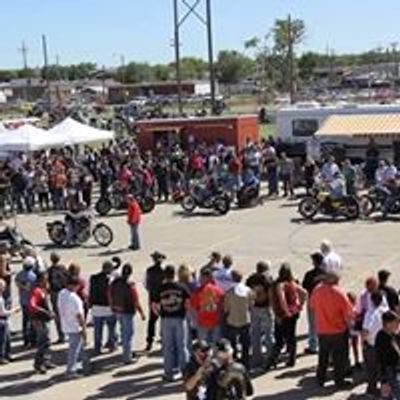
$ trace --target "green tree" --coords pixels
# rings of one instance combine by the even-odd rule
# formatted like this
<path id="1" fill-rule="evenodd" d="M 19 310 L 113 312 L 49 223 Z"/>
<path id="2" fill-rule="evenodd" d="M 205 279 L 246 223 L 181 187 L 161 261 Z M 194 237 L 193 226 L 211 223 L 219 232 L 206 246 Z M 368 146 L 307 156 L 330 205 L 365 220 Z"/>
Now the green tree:
<path id="1" fill-rule="evenodd" d="M 157 64 L 152 67 L 153 71 L 153 75 L 155 80 L 158 81 L 167 81 L 170 79 L 171 75 L 171 70 L 170 66 L 161 64 Z"/>
<path id="2" fill-rule="evenodd" d="M 216 64 L 216 68 L 219 80 L 221 83 L 232 84 L 237 83 L 244 79 L 249 77 L 254 71 L 255 62 L 252 59 L 236 51 L 223 50 L 218 55 L 218 59 Z"/>

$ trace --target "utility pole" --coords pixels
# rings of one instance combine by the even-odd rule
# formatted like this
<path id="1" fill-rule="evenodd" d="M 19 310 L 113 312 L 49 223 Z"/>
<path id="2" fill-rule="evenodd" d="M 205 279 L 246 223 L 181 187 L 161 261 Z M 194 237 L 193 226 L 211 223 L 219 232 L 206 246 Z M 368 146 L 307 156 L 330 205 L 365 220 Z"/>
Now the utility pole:
<path id="1" fill-rule="evenodd" d="M 22 41 L 22 46 L 18 50 L 22 53 L 23 70 L 26 74 L 28 70 L 28 64 L 27 55 L 29 50 L 26 46 L 25 41 Z M 28 85 L 29 87 L 31 83 L 30 81 L 30 77 L 26 77 L 26 85 L 24 85 L 23 93 L 23 97 L 25 101 L 28 101 Z"/>
<path id="2" fill-rule="evenodd" d="M 29 50 L 26 46 L 25 41 L 22 41 L 22 45 L 21 48 L 17 49 L 21 52 L 22 56 L 23 64 L 23 69 L 26 71 L 28 69 L 28 65 L 27 56 Z"/>
<path id="3" fill-rule="evenodd" d="M 208 51 L 209 61 L 209 74 L 210 84 L 211 104 L 211 108 L 212 114 L 217 114 L 216 105 L 216 87 L 215 72 L 214 61 L 213 44 L 212 21 L 212 17 L 211 0 L 206 0 L 206 7 L 207 19 L 206 17 L 207 25 Z"/>
<path id="4" fill-rule="evenodd" d="M 126 78 L 125 60 L 125 58 L 124 54 L 122 54 L 120 55 L 120 59 L 121 73 L 122 83 L 125 84 Z"/>
<path id="5" fill-rule="evenodd" d="M 294 43 L 292 27 L 292 19 L 290 14 L 289 13 L 287 22 L 288 26 L 288 73 L 289 92 L 290 98 L 290 103 L 293 104 L 295 103 L 295 87 L 294 64 L 294 51 L 293 49 Z"/>
<path id="6" fill-rule="evenodd" d="M 174 37 L 175 59 L 176 79 L 177 87 L 178 101 L 178 105 L 179 115 L 183 115 L 182 91 L 181 63 L 180 62 L 180 26 L 179 17 L 178 0 L 173 0 L 174 14 Z"/>
<path id="7" fill-rule="evenodd" d="M 48 103 L 48 107 L 51 108 L 51 102 L 50 83 L 48 69 L 48 56 L 47 39 L 45 35 L 43 33 L 42 38 L 42 48 L 43 52 L 44 68 L 44 78 L 46 81 L 47 91 Z"/>

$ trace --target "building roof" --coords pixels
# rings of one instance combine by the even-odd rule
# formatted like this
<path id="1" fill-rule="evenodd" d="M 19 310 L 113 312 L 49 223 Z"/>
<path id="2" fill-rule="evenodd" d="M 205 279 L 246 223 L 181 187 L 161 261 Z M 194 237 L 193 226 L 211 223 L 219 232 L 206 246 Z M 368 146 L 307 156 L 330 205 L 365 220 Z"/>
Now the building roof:
<path id="1" fill-rule="evenodd" d="M 400 113 L 396 113 L 392 114 L 371 114 L 349 115 L 336 115 L 330 116 L 316 133 L 317 136 L 332 136 L 330 137 L 345 136 L 359 137 L 368 136 L 400 136 Z"/>

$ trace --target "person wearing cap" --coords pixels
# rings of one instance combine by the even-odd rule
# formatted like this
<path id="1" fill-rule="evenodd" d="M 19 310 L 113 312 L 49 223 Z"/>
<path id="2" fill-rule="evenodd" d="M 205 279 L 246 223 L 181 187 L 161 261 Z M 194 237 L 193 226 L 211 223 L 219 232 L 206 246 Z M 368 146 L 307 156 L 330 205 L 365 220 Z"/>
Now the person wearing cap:
<path id="1" fill-rule="evenodd" d="M 398 366 L 400 362 L 399 331 L 400 320 L 398 315 L 392 311 L 387 311 L 382 316 L 382 322 L 383 326 L 381 330 L 377 333 L 375 341 L 375 348 L 380 374 L 381 390 L 383 398 L 398 399 L 400 398 L 400 386 L 398 378 Z"/>
<path id="2" fill-rule="evenodd" d="M 50 293 L 50 298 L 52 306 L 53 311 L 55 315 L 55 320 L 56 328 L 58 336 L 58 343 L 65 343 L 65 337 L 61 327 L 61 325 L 57 305 L 58 294 L 59 294 L 61 290 L 65 288 L 68 277 L 68 272 L 66 267 L 61 262 L 61 258 L 57 253 L 53 252 L 50 256 L 50 260 L 51 264 L 48 270 L 49 287 Z"/>
<path id="3" fill-rule="evenodd" d="M 206 400 L 223 400 L 227 399 L 244 400 L 249 396 L 254 395 L 254 389 L 247 370 L 243 365 L 235 361 L 233 355 L 234 351 L 228 339 L 222 339 L 216 344 L 215 355 L 215 359 L 211 362 L 211 367 L 208 373 Z"/>
<path id="4" fill-rule="evenodd" d="M 389 285 L 388 282 L 391 275 L 390 271 L 383 269 L 378 272 L 379 290 L 383 292 L 383 293 L 386 298 L 389 308 L 393 311 L 399 314 L 400 312 L 400 306 L 399 295 L 396 289 Z"/>
<path id="5" fill-rule="evenodd" d="M 310 307 L 315 315 L 316 330 L 319 338 L 318 354 L 317 381 L 320 386 L 323 387 L 327 378 L 326 374 L 331 358 L 333 362 L 335 384 L 340 389 L 346 387 L 347 383 L 345 377 L 349 369 L 350 364 L 349 357 L 349 341 L 348 328 L 351 322 L 354 318 L 353 311 L 353 307 L 345 291 L 338 287 L 339 277 L 333 273 L 325 274 L 324 279 L 320 285 L 313 290 L 310 301 Z"/>
<path id="6" fill-rule="evenodd" d="M 165 255 L 157 251 L 156 251 L 150 255 L 153 261 L 153 265 L 147 268 L 145 276 L 145 287 L 148 293 L 149 309 L 149 317 L 147 329 L 146 347 L 146 351 L 151 351 L 153 345 L 158 317 L 158 314 L 153 311 L 151 305 L 155 300 L 158 293 L 163 282 L 165 277 L 165 273 L 163 265 L 163 261 L 167 258 Z"/>
<path id="7" fill-rule="evenodd" d="M 140 249 L 140 244 L 139 227 L 141 222 L 142 216 L 142 211 L 138 202 L 133 195 L 128 194 L 127 198 L 128 206 L 127 218 L 127 222 L 129 226 L 130 230 L 130 244 L 129 249 L 136 251 Z"/>
<path id="8" fill-rule="evenodd" d="M 183 373 L 184 388 L 185 388 L 187 400 L 201 400 L 206 398 L 205 396 L 207 392 L 207 376 L 211 361 L 211 348 L 209 344 L 203 340 L 194 341 L 192 348 L 192 353 L 189 361 L 185 367 Z"/>
<path id="9" fill-rule="evenodd" d="M 252 361 L 254 366 L 258 366 L 262 364 L 263 360 L 263 344 L 265 344 L 267 351 L 267 359 L 274 345 L 273 323 L 274 324 L 270 299 L 273 280 L 270 274 L 270 262 L 259 261 L 256 266 L 256 272 L 250 275 L 246 282 L 246 285 L 251 288 L 254 294 L 254 304 L 251 310 L 251 327 L 250 331 L 251 335 Z"/>
<path id="10" fill-rule="evenodd" d="M 210 254 L 209 259 L 209 261 L 201 268 L 200 272 L 203 270 L 207 269 L 212 271 L 213 273 L 221 268 L 222 268 L 222 255 L 218 252 L 214 251 Z"/>
<path id="11" fill-rule="evenodd" d="M 89 305 L 91 308 L 94 327 L 94 351 L 96 355 L 101 354 L 103 343 L 103 327 L 106 323 L 108 330 L 108 337 L 107 346 L 110 351 L 114 351 L 116 347 L 116 334 L 115 330 L 116 324 L 116 318 L 110 307 L 109 294 L 111 275 L 114 269 L 114 264 L 110 261 L 105 261 L 100 272 L 91 276 L 89 282 Z"/>
<path id="12" fill-rule="evenodd" d="M 161 316 L 161 323 L 162 347 L 164 365 L 164 380 L 169 382 L 174 381 L 180 377 L 179 371 L 182 372 L 189 358 L 188 345 L 188 339 L 187 312 L 189 307 L 190 295 L 186 287 L 176 281 L 176 274 L 174 265 L 165 267 L 165 279 L 156 296 L 153 305 L 153 311 Z"/>
<path id="13" fill-rule="evenodd" d="M 211 270 L 206 269 L 201 271 L 200 278 L 200 285 L 191 295 L 191 308 L 194 312 L 196 329 L 199 338 L 210 344 L 215 344 L 221 337 L 221 328 L 223 309 L 223 303 L 224 293 L 220 287 L 214 282 L 213 276 Z"/>
<path id="14" fill-rule="evenodd" d="M 35 340 L 34 331 L 32 327 L 28 308 L 30 295 L 33 288 L 35 287 L 37 279 L 37 275 L 34 271 L 35 264 L 35 260 L 31 257 L 26 257 L 23 262 L 22 269 L 16 276 L 15 281 L 18 288 L 19 294 L 19 301 L 22 312 L 22 331 L 23 341 L 24 347 L 31 347 L 35 345 Z"/>
<path id="15" fill-rule="evenodd" d="M 305 273 L 302 284 L 303 288 L 307 291 L 308 295 L 308 299 L 309 301 L 314 290 L 322 280 L 324 275 L 323 263 L 324 257 L 320 252 L 315 252 L 311 254 L 312 268 Z M 315 316 L 312 310 L 308 301 L 307 311 L 308 323 L 308 346 L 305 350 L 305 354 L 318 354 L 318 339 L 315 328 Z"/>
<path id="16" fill-rule="evenodd" d="M 224 293 L 228 292 L 231 288 L 235 286 L 235 284 L 232 278 L 233 264 L 233 258 L 229 255 L 227 255 L 222 258 L 222 266 L 214 271 L 213 274 L 214 279 L 217 285 L 222 289 Z"/>
<path id="17" fill-rule="evenodd" d="M 57 305 L 59 312 L 61 324 L 64 333 L 67 337 L 69 346 L 68 351 L 66 373 L 67 376 L 72 378 L 77 377 L 77 363 L 82 356 L 82 352 L 87 340 L 87 336 L 85 314 L 83 301 L 76 292 L 79 285 L 79 280 L 73 276 L 69 276 L 67 281 L 66 288 L 62 289 L 59 294 Z"/>

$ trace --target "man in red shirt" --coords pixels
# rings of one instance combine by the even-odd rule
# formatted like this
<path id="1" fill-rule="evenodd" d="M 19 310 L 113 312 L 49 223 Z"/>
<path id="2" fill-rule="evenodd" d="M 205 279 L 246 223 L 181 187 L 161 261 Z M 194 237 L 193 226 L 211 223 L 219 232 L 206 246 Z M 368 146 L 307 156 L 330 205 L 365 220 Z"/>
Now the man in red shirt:
<path id="1" fill-rule="evenodd" d="M 197 327 L 199 339 L 207 341 L 210 344 L 215 344 L 220 338 L 221 334 L 220 329 L 222 308 L 224 293 L 215 283 L 210 269 L 206 269 L 201 272 L 200 280 L 201 286 L 194 291 L 191 297 L 191 306 L 196 315 L 197 323 Z"/>
<path id="2" fill-rule="evenodd" d="M 324 386 L 326 379 L 326 374 L 330 359 L 332 359 L 334 368 L 334 378 L 336 386 L 340 389 L 347 386 L 348 382 L 345 381 L 345 377 L 350 368 L 349 355 L 349 345 L 348 330 L 349 324 L 353 316 L 353 308 L 345 292 L 338 285 L 339 279 L 337 275 L 331 273 L 326 275 L 323 282 L 313 290 L 310 301 L 310 307 L 315 316 L 316 329 L 319 340 L 319 356 L 317 374 L 317 379 L 320 386 Z"/>
<path id="3" fill-rule="evenodd" d="M 139 226 L 141 222 L 142 212 L 140 206 L 138 202 L 132 194 L 127 196 L 128 207 L 127 222 L 130 228 L 131 241 L 130 248 L 135 251 L 140 249 Z"/>
<path id="4" fill-rule="evenodd" d="M 34 331 L 35 329 L 37 344 L 37 350 L 34 359 L 34 367 L 35 371 L 41 374 L 45 374 L 49 368 L 53 368 L 53 364 L 49 360 L 50 343 L 49 332 L 49 323 L 52 318 L 53 320 L 53 314 L 50 310 L 49 295 L 48 291 L 49 289 L 47 275 L 45 274 L 39 274 L 37 281 L 37 286 L 32 291 L 30 297 L 28 307 Z"/>

